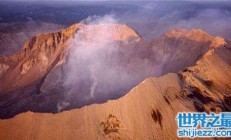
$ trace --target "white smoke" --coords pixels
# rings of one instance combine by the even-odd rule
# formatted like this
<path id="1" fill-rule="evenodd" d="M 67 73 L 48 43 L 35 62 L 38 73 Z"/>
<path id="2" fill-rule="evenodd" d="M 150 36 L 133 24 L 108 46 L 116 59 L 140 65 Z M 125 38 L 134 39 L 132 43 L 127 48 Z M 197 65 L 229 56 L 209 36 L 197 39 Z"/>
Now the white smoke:
<path id="1" fill-rule="evenodd" d="M 93 82 L 92 87 L 91 85 L 90 97 L 93 97 L 94 95 L 95 89 L 97 85 L 97 77 L 95 75 L 96 70 L 94 70 L 94 66 L 92 65 L 93 66 L 89 66 L 90 72 L 90 77 Z"/>
<path id="2" fill-rule="evenodd" d="M 95 29 L 93 33 L 94 35 L 89 39 L 91 40 L 86 40 L 86 38 L 82 38 L 86 32 L 89 32 L 86 30 L 90 30 L 92 29 L 80 30 L 76 35 L 75 40 L 76 42 L 74 48 L 77 49 L 77 54 L 74 55 L 78 57 L 80 57 L 87 60 L 89 64 L 87 68 L 89 69 L 90 77 L 90 78 L 92 82 L 90 90 L 90 98 L 94 97 L 94 93 L 99 81 L 103 78 L 99 75 L 99 71 L 101 71 L 104 64 L 104 60 L 103 60 L 102 56 L 98 56 L 99 52 L 101 51 L 102 47 L 109 47 L 104 45 L 106 45 L 113 40 L 112 33 L 113 35 L 113 30 L 110 29 L 110 27 L 105 25 L 106 24 L 116 24 L 117 22 L 113 16 L 111 15 L 106 15 L 102 17 L 95 16 L 91 17 L 89 17 L 85 20 L 81 22 L 89 25 L 97 25 L 101 27 L 99 29 Z M 90 36 L 92 35 L 86 35 L 88 36 L 86 37 Z"/>
<path id="3" fill-rule="evenodd" d="M 69 102 L 61 101 L 63 102 L 59 102 L 57 105 L 57 111 L 60 112 L 61 111 L 70 105 L 70 103 Z"/>
<path id="4" fill-rule="evenodd" d="M 118 21 L 113 14 L 106 14 L 108 15 L 100 16 L 90 16 L 84 20 L 83 19 L 82 23 L 89 24 L 113 24 L 118 23 Z"/>
<path id="5" fill-rule="evenodd" d="M 107 15 L 102 17 L 96 17 L 96 16 L 87 18 L 83 23 L 89 25 L 94 25 L 84 27 L 77 31 L 73 40 L 71 47 L 67 69 L 68 70 L 64 84 L 66 88 L 67 92 L 70 96 L 72 100 L 76 99 L 76 102 L 80 103 L 86 100 L 96 100 L 96 102 L 104 101 L 112 98 L 116 98 L 121 96 L 127 93 L 130 89 L 143 80 L 148 77 L 156 75 L 155 66 L 152 64 L 156 62 L 149 59 L 149 55 L 143 56 L 144 52 L 142 53 L 141 47 L 136 48 L 131 46 L 124 47 L 121 42 L 115 41 L 114 36 L 115 32 L 119 32 L 121 29 L 116 30 L 109 25 L 117 24 L 117 20 L 115 19 L 113 15 Z"/>

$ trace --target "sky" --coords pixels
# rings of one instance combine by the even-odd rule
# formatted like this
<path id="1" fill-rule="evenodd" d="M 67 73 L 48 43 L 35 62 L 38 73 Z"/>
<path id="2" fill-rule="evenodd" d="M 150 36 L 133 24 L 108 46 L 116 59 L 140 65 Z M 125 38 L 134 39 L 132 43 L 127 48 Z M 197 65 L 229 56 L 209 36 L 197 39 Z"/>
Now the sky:
<path id="1" fill-rule="evenodd" d="M 231 28 L 229 25 L 231 22 L 231 2 L 225 1 L 185 1 L 156 1 L 137 2 L 127 1 L 107 1 L 95 2 L 95 0 L 86 2 L 76 2 L 76 0 L 69 0 L 72 2 L 62 1 L 50 0 L 46 1 L 33 3 L 21 2 L 5 2 L 0 3 L 0 23 L 11 22 L 9 23 L 16 22 L 37 21 L 69 26 L 75 23 L 80 22 L 85 19 L 92 17 L 102 17 L 106 15 L 110 15 L 121 23 L 127 24 L 137 30 L 142 35 L 148 38 L 156 37 L 173 28 L 182 28 L 187 29 L 200 28 L 215 36 L 222 36 L 231 40 Z M 25 0 L 30 2 L 35 0 Z"/>

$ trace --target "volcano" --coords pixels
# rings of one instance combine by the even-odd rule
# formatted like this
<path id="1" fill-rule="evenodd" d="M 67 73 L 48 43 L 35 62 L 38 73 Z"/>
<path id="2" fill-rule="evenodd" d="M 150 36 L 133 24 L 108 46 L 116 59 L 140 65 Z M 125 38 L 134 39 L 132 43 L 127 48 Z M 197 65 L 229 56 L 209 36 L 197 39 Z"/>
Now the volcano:
<path id="1" fill-rule="evenodd" d="M 13 139 L 17 138 L 26 139 L 77 139 L 177 139 L 175 117 L 178 112 L 189 111 L 220 112 L 231 110 L 230 98 L 231 88 L 231 54 L 230 41 L 220 37 L 214 37 L 199 29 L 186 30 L 180 29 L 173 29 L 150 41 L 145 40 L 134 30 L 123 24 L 85 24 L 79 23 L 57 32 L 38 35 L 25 42 L 21 50 L 13 55 L 0 57 L 0 118 L 0 139 Z"/>

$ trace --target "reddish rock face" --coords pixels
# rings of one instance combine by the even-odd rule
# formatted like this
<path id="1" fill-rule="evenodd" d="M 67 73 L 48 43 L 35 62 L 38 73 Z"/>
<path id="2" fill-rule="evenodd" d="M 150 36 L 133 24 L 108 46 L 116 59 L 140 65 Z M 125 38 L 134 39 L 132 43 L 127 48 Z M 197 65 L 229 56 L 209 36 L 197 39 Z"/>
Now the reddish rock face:
<path id="1" fill-rule="evenodd" d="M 4 82 L 1 82 L 0 92 L 5 92 L 14 90 L 18 88 L 26 86 L 47 74 L 54 66 L 62 61 L 66 58 L 66 55 L 69 49 L 70 44 L 73 39 L 74 35 L 77 35 L 74 37 L 92 45 L 91 40 L 98 44 L 98 46 L 105 46 L 106 43 L 118 41 L 127 41 L 130 39 L 140 40 L 139 36 L 136 32 L 125 25 L 118 25 L 114 24 L 104 25 L 93 25 L 75 24 L 68 28 L 55 33 L 49 33 L 36 36 L 25 42 L 23 48 L 18 52 L 11 56 L 7 57 L 0 57 L 0 62 L 2 66 L 9 66 L 9 72 L 5 74 L 1 74 Z M 104 33 L 108 32 L 111 31 L 106 36 Z M 5 67 L 1 69 L 4 71 Z"/>

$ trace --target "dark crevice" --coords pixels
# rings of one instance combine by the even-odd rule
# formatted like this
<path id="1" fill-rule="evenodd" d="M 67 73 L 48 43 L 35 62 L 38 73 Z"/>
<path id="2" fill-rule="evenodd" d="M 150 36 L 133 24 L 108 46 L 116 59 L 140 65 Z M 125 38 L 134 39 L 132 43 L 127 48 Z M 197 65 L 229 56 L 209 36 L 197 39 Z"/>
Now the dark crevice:
<path id="1" fill-rule="evenodd" d="M 202 102 L 202 103 L 206 104 L 212 102 L 213 100 L 211 97 L 207 96 L 203 95 L 205 94 L 199 89 L 200 88 L 194 87 L 192 91 L 192 93 L 194 94 L 190 95 L 196 98 Z"/>
<path id="2" fill-rule="evenodd" d="M 58 56 L 51 65 L 44 76 L 43 76 L 36 86 L 36 94 L 40 94 L 41 93 L 40 89 L 41 91 L 41 87 L 45 80 L 47 76 L 50 72 L 60 60 L 61 54 L 58 55 Z"/>
<path id="3" fill-rule="evenodd" d="M 157 123 L 158 122 L 162 130 L 163 125 L 162 127 L 162 119 L 163 119 L 161 114 L 158 109 L 156 111 L 154 110 L 153 109 L 151 115 L 155 123 Z"/>
<path id="4" fill-rule="evenodd" d="M 168 99 L 164 96 L 163 96 L 166 102 L 171 106 L 171 104 Z"/>

